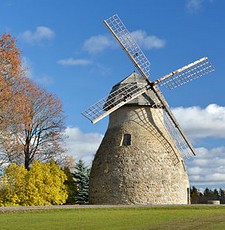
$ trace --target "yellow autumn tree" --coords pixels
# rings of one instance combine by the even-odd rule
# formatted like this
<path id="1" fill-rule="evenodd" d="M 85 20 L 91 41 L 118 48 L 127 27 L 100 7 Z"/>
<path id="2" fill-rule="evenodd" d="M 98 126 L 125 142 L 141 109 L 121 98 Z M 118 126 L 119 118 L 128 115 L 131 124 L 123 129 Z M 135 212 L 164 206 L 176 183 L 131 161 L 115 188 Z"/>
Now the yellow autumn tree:
<path id="1" fill-rule="evenodd" d="M 0 205 L 3 206 L 20 205 L 18 204 L 24 203 L 24 199 L 25 197 L 23 196 L 26 190 L 26 182 L 27 170 L 22 166 L 18 166 L 15 164 L 11 164 L 5 169 L 5 173 L 3 177 L 2 177 L 0 189 Z"/>
<path id="2" fill-rule="evenodd" d="M 55 162 L 51 161 L 46 163 L 42 163 L 35 160 L 29 171 L 23 166 L 18 166 L 15 164 L 10 164 L 6 169 L 2 180 L 0 184 L 0 206 L 17 205 L 27 206 L 50 205 L 57 205 L 64 204 L 68 196 L 67 193 L 67 189 L 64 183 L 67 178 L 65 174 Z"/>
<path id="3" fill-rule="evenodd" d="M 57 205 L 65 203 L 68 196 L 67 193 L 67 189 L 64 183 L 67 178 L 65 174 L 55 162 L 52 160 L 47 163 L 40 163 L 39 161 L 35 161 L 29 171 L 27 181 L 27 190 L 26 195 L 28 199 L 27 200 L 26 205 Z"/>

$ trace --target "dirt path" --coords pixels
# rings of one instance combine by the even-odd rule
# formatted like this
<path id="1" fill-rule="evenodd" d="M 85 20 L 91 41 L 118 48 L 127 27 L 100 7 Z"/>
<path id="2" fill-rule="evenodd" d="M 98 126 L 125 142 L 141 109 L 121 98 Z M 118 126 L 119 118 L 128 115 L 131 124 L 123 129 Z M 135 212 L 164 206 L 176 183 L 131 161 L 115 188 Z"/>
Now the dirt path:
<path id="1" fill-rule="evenodd" d="M 54 209 L 76 209 L 93 208 L 119 208 L 123 207 L 127 208 L 138 207 L 147 207 L 147 205 L 53 205 L 51 206 L 14 206 L 4 207 L 0 207 L 0 212 L 10 212 L 19 211 L 36 210 Z"/>

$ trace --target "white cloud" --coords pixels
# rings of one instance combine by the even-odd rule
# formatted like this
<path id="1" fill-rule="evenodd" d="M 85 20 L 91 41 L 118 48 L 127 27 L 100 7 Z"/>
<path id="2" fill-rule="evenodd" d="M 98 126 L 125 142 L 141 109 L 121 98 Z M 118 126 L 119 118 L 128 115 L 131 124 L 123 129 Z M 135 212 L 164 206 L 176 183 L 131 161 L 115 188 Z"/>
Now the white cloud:
<path id="1" fill-rule="evenodd" d="M 91 37 L 85 41 L 83 46 L 84 50 L 88 51 L 88 52 L 93 54 L 101 52 L 106 49 L 110 47 L 114 47 L 115 45 L 115 43 L 113 39 L 108 37 L 109 36 L 100 35 L 96 35 Z"/>
<path id="2" fill-rule="evenodd" d="M 203 5 L 204 0 L 188 0 L 186 4 L 186 6 L 189 12 L 195 12 L 201 9 L 202 7 L 202 3 Z"/>
<path id="3" fill-rule="evenodd" d="M 35 78 L 34 79 L 34 80 L 42 85 L 52 85 L 54 81 L 52 77 L 47 74 L 41 74 L 41 75 Z"/>
<path id="4" fill-rule="evenodd" d="M 203 8 L 203 4 L 207 3 L 206 2 L 212 3 L 215 1 L 213 0 L 187 0 L 186 2 L 186 6 L 187 10 L 191 13 L 195 13 L 199 11 Z"/>
<path id="5" fill-rule="evenodd" d="M 62 59 L 57 62 L 59 64 L 64 65 L 75 66 L 79 66 L 77 65 L 83 66 L 91 64 L 91 61 L 90 61 L 86 59 L 80 59 L 69 58 L 65 59 Z"/>
<path id="6" fill-rule="evenodd" d="M 147 33 L 145 31 L 141 30 L 137 30 L 131 33 L 134 38 L 138 44 L 138 45 L 144 49 L 151 49 L 156 48 L 156 49 L 164 47 L 166 43 L 165 40 L 161 39 L 156 36 L 152 35 L 154 36 L 147 35 Z"/>
<path id="7" fill-rule="evenodd" d="M 98 148 L 103 137 L 103 135 L 98 133 L 83 133 L 79 128 L 73 127 L 68 127 L 65 132 L 65 133 L 68 137 L 67 141 L 66 142 L 66 146 L 68 150 L 67 154 L 69 155 L 73 155 L 75 159 L 76 162 L 77 160 L 81 159 L 85 161 L 87 165 L 91 166 L 92 161 L 95 154 Z"/>
<path id="8" fill-rule="evenodd" d="M 199 138 L 214 137 L 225 138 L 225 107 L 220 106 L 215 104 L 210 104 L 205 108 L 195 107 L 197 106 L 185 108 L 181 107 L 180 107 L 172 109 L 173 112 L 175 116 L 181 125 L 181 126 L 185 131 L 185 133 L 193 139 L 194 138 Z"/>
<path id="9" fill-rule="evenodd" d="M 190 181 L 191 184 L 196 186 L 197 185 L 201 185 L 206 186 L 213 185 L 216 187 L 220 186 L 225 185 L 225 147 L 223 146 L 224 147 L 220 147 L 214 148 L 209 150 L 205 148 L 198 148 L 196 149 L 197 153 L 197 156 L 187 161 L 186 162 L 188 172 Z"/>
<path id="10" fill-rule="evenodd" d="M 111 37 L 103 35 L 96 35 L 98 36 L 93 36 L 88 39 L 85 41 L 83 46 L 84 50 L 88 51 L 89 53 L 94 54 L 104 51 L 106 49 L 110 48 L 110 49 L 118 47 L 118 44 L 115 39 L 111 36 Z M 146 31 L 141 30 L 137 30 L 131 33 L 131 34 L 141 48 L 146 49 L 161 48 L 165 46 L 166 42 L 165 40 L 161 39 L 156 36 L 152 35 L 153 36 L 147 35 Z"/>
<path id="11" fill-rule="evenodd" d="M 40 42 L 47 39 L 48 40 L 52 39 L 55 35 L 54 31 L 48 27 L 42 26 L 38 26 L 34 32 L 27 30 L 20 34 L 19 37 L 20 38 L 24 41 L 29 43 L 33 43 Z"/>
<path id="12" fill-rule="evenodd" d="M 191 107 L 185 108 L 181 107 L 175 108 L 172 111 L 184 130 L 186 134 L 194 140 L 197 138 L 206 138 L 207 136 L 207 141 L 212 142 L 211 138 L 225 138 L 225 107 L 214 104 L 211 104 L 204 108 L 198 107 Z M 204 147 L 196 148 L 197 156 L 186 160 L 187 169 L 191 185 L 204 187 L 211 186 L 217 188 L 225 186 L 225 146 L 221 146 L 219 147 L 215 147 L 211 149 L 208 149 Z"/>

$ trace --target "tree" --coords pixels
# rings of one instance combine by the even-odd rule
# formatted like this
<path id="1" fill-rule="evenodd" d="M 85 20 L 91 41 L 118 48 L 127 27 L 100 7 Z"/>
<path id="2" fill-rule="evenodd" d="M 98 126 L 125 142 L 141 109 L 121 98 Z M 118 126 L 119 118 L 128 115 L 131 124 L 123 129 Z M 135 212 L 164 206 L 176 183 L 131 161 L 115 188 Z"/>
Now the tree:
<path id="1" fill-rule="evenodd" d="M 72 172 L 74 171 L 75 167 L 75 162 L 74 157 L 70 155 L 71 156 L 66 156 L 60 164 L 61 168 L 63 168 L 63 170 L 67 177 L 67 181 L 66 179 L 65 184 L 67 188 L 68 197 L 66 201 L 66 204 L 75 204 L 76 201 L 77 185 L 75 181 L 74 174 Z"/>
<path id="2" fill-rule="evenodd" d="M 64 138 L 63 133 L 65 128 L 64 125 L 64 117 L 61 103 L 57 97 L 36 85 L 32 81 L 25 77 L 25 71 L 22 66 L 21 53 L 15 44 L 15 39 L 9 34 L 3 34 L 0 40 L 0 143 L 1 147 L 0 158 L 0 164 L 7 162 L 19 164 L 24 164 L 27 170 L 35 159 L 42 161 L 47 161 L 50 159 L 54 159 L 61 160 L 61 156 L 65 150 L 62 146 Z"/>
<path id="3" fill-rule="evenodd" d="M 67 196 L 67 192 L 66 187 L 64 183 L 67 178 L 65 174 L 55 162 L 51 161 L 46 163 L 42 163 L 35 161 L 31 167 L 29 171 L 23 166 L 18 166 L 15 164 L 11 164 L 5 169 L 5 173 L 2 180 L 0 188 L 0 206 L 15 205 L 31 206 L 34 205 L 56 205 L 65 203 Z"/>
<path id="4" fill-rule="evenodd" d="M 14 123 L 15 116 L 14 115 L 17 108 L 13 103 L 19 91 L 23 90 L 23 75 L 25 71 L 22 66 L 21 58 L 21 54 L 20 50 L 16 47 L 14 38 L 12 38 L 10 34 L 3 34 L 0 38 L 0 133 L 10 124 Z M 5 155 L 0 155 L 0 164 L 4 163 L 6 159 L 5 160 Z"/>
<path id="5" fill-rule="evenodd" d="M 42 163 L 38 161 L 35 161 L 32 166 L 28 173 L 27 186 L 27 191 L 26 193 L 28 198 L 27 205 L 56 205 L 65 203 L 68 196 L 66 187 L 64 183 L 67 179 L 67 176 L 53 160 L 46 163 Z"/>
<path id="6" fill-rule="evenodd" d="M 192 186 L 190 191 L 191 201 L 192 204 L 198 204 L 200 199 L 200 193 L 196 187 L 194 186 Z"/>
<path id="7" fill-rule="evenodd" d="M 213 199 L 218 200 L 219 198 L 219 193 L 217 189 L 214 189 L 213 192 Z"/>
<path id="8" fill-rule="evenodd" d="M 13 123 L 7 124 L 1 136 L 2 142 L 2 148 L 10 163 L 24 164 L 25 168 L 29 169 L 34 160 L 38 160 L 44 162 L 51 160 L 49 159 L 59 160 L 64 152 L 63 143 L 65 137 L 63 134 L 65 128 L 64 123 L 64 117 L 61 103 L 56 96 L 39 87 L 28 79 L 25 79 L 24 88 L 17 96 L 14 102 L 18 109 L 14 113 L 16 118 Z"/>
<path id="9" fill-rule="evenodd" d="M 221 204 L 225 204 L 225 194 L 224 190 L 220 188 L 219 193 L 220 200 Z"/>
<path id="10" fill-rule="evenodd" d="M 66 179 L 65 184 L 67 188 L 68 197 L 66 201 L 66 204 L 75 204 L 76 202 L 76 195 L 78 191 L 77 183 L 75 181 L 74 176 L 69 167 L 65 167 L 63 170 L 67 177 L 67 181 Z"/>
<path id="11" fill-rule="evenodd" d="M 191 203 L 194 204 L 207 204 L 209 200 L 220 200 L 220 203 L 223 204 L 225 203 L 225 194 L 224 190 L 220 188 L 219 191 L 216 189 L 212 190 L 208 188 L 205 188 L 203 194 L 195 187 L 193 186 L 191 189 Z"/>
<path id="12" fill-rule="evenodd" d="M 16 166 L 16 164 L 10 164 L 5 170 L 4 176 L 2 177 L 0 189 L 0 206 L 5 206 L 18 205 L 22 203 L 24 203 L 26 189 L 26 180 L 27 170 L 22 166 Z"/>
<path id="13" fill-rule="evenodd" d="M 84 204 L 88 203 L 89 193 L 89 183 L 90 169 L 86 166 L 82 160 L 79 160 L 77 164 L 76 162 L 75 169 L 75 171 L 74 176 L 77 187 L 77 192 L 75 197 L 76 199 L 76 203 L 80 204 Z"/>
<path id="14" fill-rule="evenodd" d="M 206 188 L 204 191 L 204 197 L 208 200 L 214 199 L 214 191 L 210 190 L 212 189 Z"/>
<path id="15" fill-rule="evenodd" d="M 21 84 L 23 79 L 22 77 L 25 72 L 25 71 L 22 66 L 21 58 L 21 54 L 20 50 L 16 47 L 15 42 L 15 38 L 12 38 L 10 34 L 3 34 L 0 39 L 0 103 L 1 109 L 10 104 L 11 100 L 9 99 L 13 99 L 13 97 L 17 92 L 15 89 L 16 87 Z M 11 87 L 11 86 L 17 86 L 15 87 L 13 91 Z"/>

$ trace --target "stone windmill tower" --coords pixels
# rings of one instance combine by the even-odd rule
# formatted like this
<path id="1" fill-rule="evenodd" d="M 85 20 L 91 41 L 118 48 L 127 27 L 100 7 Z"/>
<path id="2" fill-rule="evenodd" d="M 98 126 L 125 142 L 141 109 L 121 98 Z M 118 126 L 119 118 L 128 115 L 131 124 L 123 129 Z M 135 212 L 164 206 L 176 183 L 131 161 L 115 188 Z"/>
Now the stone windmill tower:
<path id="1" fill-rule="evenodd" d="M 82 114 L 94 123 L 109 114 L 109 123 L 108 128 L 94 159 L 91 171 L 90 182 L 90 203 L 97 204 L 185 204 L 189 203 L 189 182 L 183 159 L 183 156 L 195 155 L 194 149 L 177 122 L 157 85 L 164 86 L 172 89 L 204 75 L 214 70 L 207 58 L 203 58 L 177 70 L 153 82 L 149 81 L 150 69 L 150 63 L 122 22 L 116 14 L 110 18 L 104 21 L 107 26 L 113 34 L 134 64 L 139 71 L 140 75 L 135 72 L 130 75 L 113 87 L 110 94 L 86 110 Z"/>

